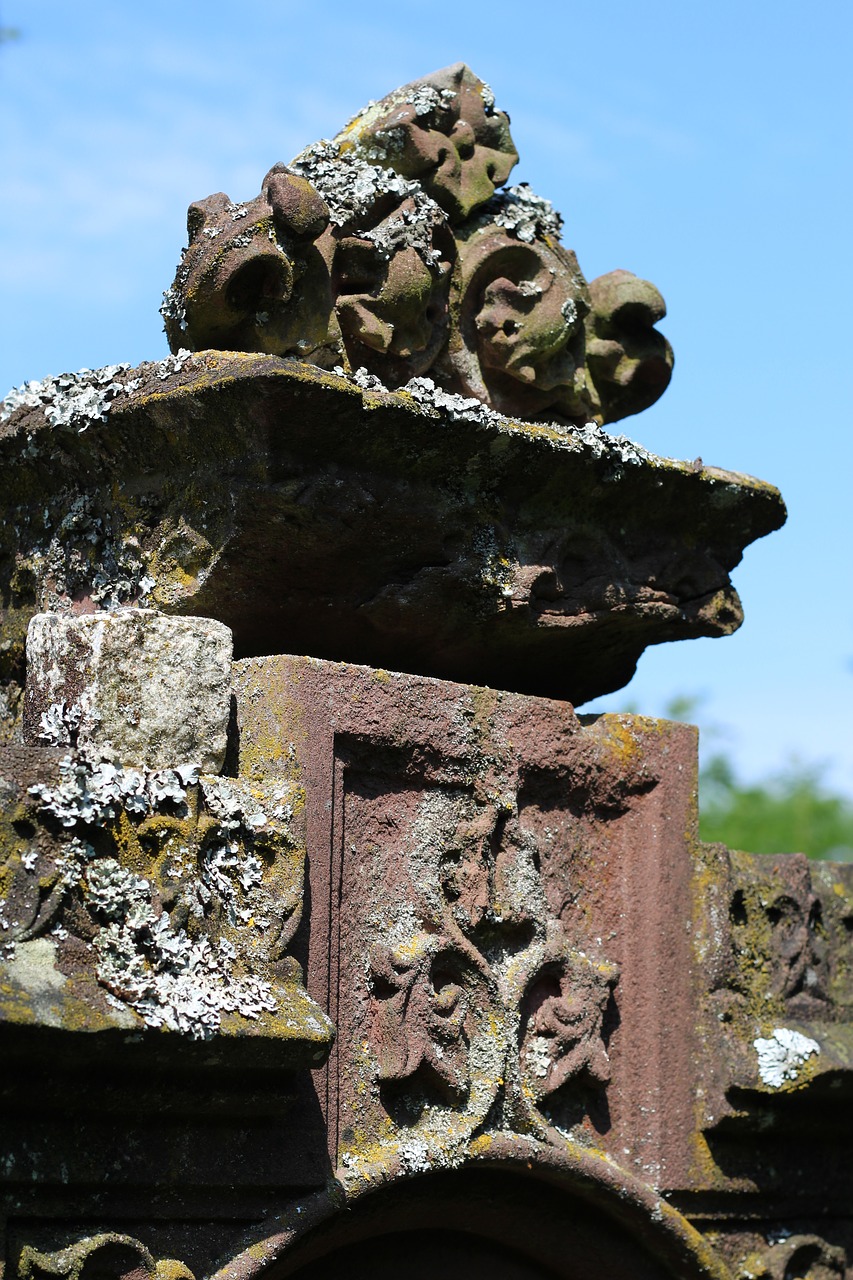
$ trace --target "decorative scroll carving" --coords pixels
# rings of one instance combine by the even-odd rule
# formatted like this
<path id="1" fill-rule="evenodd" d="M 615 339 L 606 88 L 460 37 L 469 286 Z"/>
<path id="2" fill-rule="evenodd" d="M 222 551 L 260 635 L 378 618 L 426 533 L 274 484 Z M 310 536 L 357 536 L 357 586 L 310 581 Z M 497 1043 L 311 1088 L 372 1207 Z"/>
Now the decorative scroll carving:
<path id="1" fill-rule="evenodd" d="M 539 871 L 539 837 L 520 820 L 517 796 L 492 796 L 429 786 L 423 791 L 414 816 L 408 873 L 388 889 L 387 903 L 373 909 L 380 935 L 370 954 L 368 1044 L 379 1086 L 393 1086 L 388 1105 L 397 1111 L 422 1105 L 419 1099 L 483 1115 L 490 1107 L 500 1106 L 505 1127 L 544 1134 L 549 1124 L 541 1109 L 560 1091 L 603 1088 L 611 1078 L 603 1028 L 605 1012 L 618 978 L 618 969 L 602 958 L 593 959 L 573 944 L 548 906 Z"/>
<path id="2" fill-rule="evenodd" d="M 278 164 L 265 176 L 258 198 L 234 204 L 222 192 L 189 206 L 189 245 L 162 308 L 171 349 L 214 347 L 295 355 L 321 366 L 367 371 L 392 388 L 429 372 L 447 392 L 464 394 L 510 415 L 558 417 L 572 423 L 611 422 L 648 406 L 665 390 L 672 368 L 672 350 L 654 326 L 666 311 L 655 287 L 622 270 L 586 284 L 573 253 L 558 242 L 562 218 L 524 184 L 502 190 L 517 159 L 507 115 L 496 108 L 491 90 L 461 63 L 407 85 L 361 111 L 334 140 L 310 145 L 287 166 Z"/>
<path id="3" fill-rule="evenodd" d="M 736 1273 L 737 1280 L 844 1280 L 847 1273 L 845 1250 L 829 1244 L 816 1235 L 787 1234 L 761 1250 L 756 1250 L 743 1259 Z"/>
<path id="4" fill-rule="evenodd" d="M 85 1238 L 74 1244 L 51 1253 L 44 1253 L 26 1244 L 21 1251 L 18 1268 L 18 1280 L 195 1280 L 192 1271 L 182 1262 L 171 1259 L 156 1260 L 145 1246 L 132 1237 L 113 1233 L 106 1233 Z"/>
<path id="5" fill-rule="evenodd" d="M 444 210 L 453 226 L 463 222 L 505 183 L 518 158 L 509 130 L 509 116 L 496 109 L 492 91 L 461 62 L 398 90 L 363 109 L 335 140 L 345 149 L 352 147 L 366 159 L 419 182 L 426 193 Z"/>
<path id="6" fill-rule="evenodd" d="M 327 264 L 314 242 L 329 222 L 328 207 L 309 183 L 277 166 L 264 178 L 262 194 L 250 202 L 234 205 L 222 192 L 190 205 L 187 222 L 189 242 L 178 275 L 182 311 L 177 324 L 182 346 L 220 346 L 235 349 L 308 354 L 325 340 L 331 303 L 331 288 Z"/>
<path id="7" fill-rule="evenodd" d="M 507 216 L 515 211 L 506 193 L 500 193 L 458 240 L 460 255 L 455 301 L 460 321 L 445 360 L 463 391 L 491 404 L 503 412 L 532 417 L 549 411 L 570 418 L 590 417 L 594 398 L 584 362 L 584 321 L 590 309 L 590 293 L 573 253 L 563 248 L 536 217 L 537 209 L 521 205 L 523 217 L 531 217 L 535 232 L 526 244 L 517 233 L 524 225 Z"/>
<path id="8" fill-rule="evenodd" d="M 822 902 L 812 883 L 811 870 L 806 858 L 744 859 L 732 855 L 737 882 L 732 889 L 729 911 L 733 956 L 728 984 L 740 1002 L 752 1006 L 800 1017 L 821 1017 L 830 1014 L 827 954 Z"/>

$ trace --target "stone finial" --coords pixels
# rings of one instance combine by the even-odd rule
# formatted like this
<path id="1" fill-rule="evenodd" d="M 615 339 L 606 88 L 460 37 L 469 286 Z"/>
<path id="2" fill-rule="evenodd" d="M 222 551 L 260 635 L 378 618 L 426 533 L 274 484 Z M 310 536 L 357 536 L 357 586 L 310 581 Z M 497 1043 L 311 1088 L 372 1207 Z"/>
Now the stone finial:
<path id="1" fill-rule="evenodd" d="M 132 609 L 81 616 L 53 613 L 38 614 L 30 620 L 27 641 L 27 679 L 24 704 L 24 734 L 29 743 L 92 745 L 104 759 L 125 765 L 157 769 L 191 761 L 208 773 L 220 772 L 224 761 L 231 692 L 232 639 L 230 629 L 212 618 L 165 617 L 154 610 Z"/>
<path id="2" fill-rule="evenodd" d="M 492 90 L 461 62 L 406 85 L 360 111 L 335 140 L 343 150 L 354 149 L 363 159 L 418 181 L 427 195 L 440 205 L 453 225 L 463 222 L 504 184 L 519 157 L 509 132 L 509 115 L 496 109 Z"/>
<path id="3" fill-rule="evenodd" d="M 393 389 L 429 372 L 445 391 L 473 396 L 508 415 L 608 423 L 644 409 L 662 394 L 672 373 L 672 349 L 654 326 L 666 310 L 656 288 L 625 271 L 614 271 L 587 285 L 574 254 L 560 244 L 561 216 L 525 185 L 503 188 L 517 159 L 506 113 L 497 109 L 490 88 L 461 62 L 399 89 L 362 109 L 335 139 L 309 145 L 287 166 L 277 163 L 263 180 L 261 196 L 237 204 L 221 193 L 189 206 L 189 244 L 162 307 L 171 350 L 214 348 L 297 356 L 325 368 L 365 369 Z"/>

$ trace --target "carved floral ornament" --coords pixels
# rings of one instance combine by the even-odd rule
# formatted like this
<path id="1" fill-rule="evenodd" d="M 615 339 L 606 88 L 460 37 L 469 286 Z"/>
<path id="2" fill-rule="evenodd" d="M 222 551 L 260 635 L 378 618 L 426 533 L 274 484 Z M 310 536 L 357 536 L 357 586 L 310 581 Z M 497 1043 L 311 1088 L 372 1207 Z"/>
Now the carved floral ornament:
<path id="1" fill-rule="evenodd" d="M 364 1065 L 377 1083 L 386 1108 L 412 1134 L 447 1136 L 448 1111 L 470 1132 L 498 1107 L 500 1128 L 549 1140 L 575 1123 L 611 1079 L 604 1022 L 620 972 L 616 966 L 577 947 L 549 908 L 541 880 L 539 838 L 520 822 L 517 802 L 512 796 L 476 795 L 437 788 L 424 792 L 415 826 L 411 865 L 400 899 L 392 887 L 370 913 L 368 973 L 369 1010 L 367 1015 Z"/>
<path id="2" fill-rule="evenodd" d="M 272 167 L 253 201 L 234 203 L 222 192 L 189 206 L 188 245 L 162 309 L 171 350 L 217 348 L 288 355 L 347 372 L 364 369 L 395 389 L 426 373 L 446 391 L 470 396 L 508 415 L 606 423 L 639 411 L 659 398 L 669 381 L 673 360 L 671 346 L 654 327 L 666 312 L 656 287 L 620 269 L 586 283 L 573 253 L 560 244 L 561 216 L 525 184 L 504 187 L 518 158 L 509 130 L 509 116 L 497 109 L 490 88 L 460 63 L 404 87 L 363 109 L 334 140 L 311 144 L 289 164 Z"/>

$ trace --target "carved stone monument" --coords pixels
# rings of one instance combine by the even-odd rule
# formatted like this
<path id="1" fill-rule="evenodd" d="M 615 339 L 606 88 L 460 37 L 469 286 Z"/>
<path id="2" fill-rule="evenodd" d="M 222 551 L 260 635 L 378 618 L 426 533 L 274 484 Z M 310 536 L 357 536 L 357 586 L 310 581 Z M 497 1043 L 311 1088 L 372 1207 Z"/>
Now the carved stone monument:
<path id="1" fill-rule="evenodd" d="M 163 306 L 171 357 L 28 383 L 6 399 L 0 433 L 6 516 L 0 529 L 0 1111 L 5 1280 L 277 1280 L 286 1277 L 478 1276 L 713 1280 L 849 1280 L 852 1274 L 853 870 L 796 856 L 756 857 L 698 841 L 696 731 L 684 725 L 627 715 L 577 716 L 572 705 L 625 685 L 647 644 L 733 632 L 743 617 L 729 574 L 747 545 L 785 520 L 779 492 L 752 477 L 657 457 L 603 427 L 654 402 L 673 369 L 658 290 L 622 270 L 586 283 L 550 203 L 506 181 L 518 156 L 489 88 L 460 63 L 370 104 L 338 135 L 271 169 L 249 202 L 216 194 L 189 207 L 189 244 Z"/>

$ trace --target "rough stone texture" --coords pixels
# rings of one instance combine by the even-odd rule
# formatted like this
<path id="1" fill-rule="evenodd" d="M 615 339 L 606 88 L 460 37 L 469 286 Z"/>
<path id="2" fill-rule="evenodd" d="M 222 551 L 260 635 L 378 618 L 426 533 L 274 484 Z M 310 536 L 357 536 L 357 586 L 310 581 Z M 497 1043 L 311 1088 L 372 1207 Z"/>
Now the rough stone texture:
<path id="1" fill-rule="evenodd" d="M 224 762 L 231 697 L 232 636 L 227 627 L 209 618 L 170 618 L 150 609 L 122 609 L 116 612 L 77 616 L 52 613 L 36 615 L 29 623 L 27 643 L 27 681 L 22 724 L 26 741 L 60 746 L 70 743 L 95 749 L 102 758 L 119 764 L 157 770 L 192 761 L 206 773 L 219 773 Z"/>
<path id="2" fill-rule="evenodd" d="M 223 1060 L 316 1061 L 330 1044 L 331 1024 L 303 990 L 298 966 L 289 958 L 289 945 L 303 912 L 304 800 L 298 787 L 245 785 L 233 779 L 200 774 L 194 765 L 159 770 L 117 769 L 87 748 L 10 750 L 3 760 L 3 858 L 0 891 L 0 950 L 6 962 L 0 1021 L 21 1029 L 12 1055 L 24 1059 L 42 1042 L 58 1038 L 26 1032 L 35 1027 L 92 1033 L 69 1042 L 67 1054 L 122 1053 L 123 1031 L 147 1027 L 164 1033 L 149 1039 L 152 1057 L 169 1056 L 171 1041 L 221 1039 Z M 173 1051 L 192 1060 L 203 1055 L 179 1047 Z M 227 1043 L 234 1038 L 256 1040 L 256 1046 Z M 205 1056 L 214 1062 L 220 1050 L 210 1049 Z"/>
<path id="3" fill-rule="evenodd" d="M 743 614 L 729 575 L 748 543 L 781 525 L 785 509 L 774 487 L 732 472 L 659 458 L 600 429 L 521 424 L 416 383 L 397 393 L 368 389 L 351 379 L 272 357 L 209 353 L 118 372 L 107 417 L 54 428 L 50 419 L 63 395 L 16 408 L 0 427 L 0 457 L 10 514 L 0 531 L 0 667 L 13 720 L 27 624 L 35 611 L 83 612 L 140 603 L 170 614 L 210 615 L 232 628 L 237 657 L 286 649 L 583 701 L 626 683 L 647 644 L 732 632 Z"/>
<path id="4" fill-rule="evenodd" d="M 3 929 L 0 1101 L 6 1160 L 0 1167 L 10 1275 L 176 1277 L 390 1276 L 395 1232 L 404 1232 L 415 1276 L 454 1265 L 512 1280 L 527 1276 L 847 1280 L 853 1250 L 848 1145 L 853 1117 L 853 868 L 743 855 L 697 841 L 695 730 L 633 716 L 577 717 L 568 703 L 314 659 L 278 657 L 237 661 L 228 755 L 223 776 L 102 769 L 77 748 L 26 747 L 7 751 L 2 766 Z M 328 1054 L 333 1022 L 338 1034 L 327 1066 L 309 1086 L 305 1069 Z"/>
<path id="5" fill-rule="evenodd" d="M 299 356 L 325 368 L 365 369 L 393 388 L 430 371 L 444 390 L 523 417 L 555 416 L 575 424 L 612 422 L 653 404 L 670 382 L 673 350 L 654 326 L 666 314 L 662 296 L 652 285 L 624 271 L 610 272 L 587 285 L 574 254 L 559 243 L 561 216 L 525 184 L 501 190 L 518 158 L 505 112 L 497 110 L 489 88 L 461 62 L 403 87 L 363 109 L 334 140 L 311 144 L 287 166 L 279 163 L 264 177 L 259 197 L 235 204 L 222 192 L 189 206 L 188 245 L 162 307 L 171 350 L 217 348 Z"/>
<path id="6" fill-rule="evenodd" d="M 695 1046 L 690 1033 L 690 858 L 684 832 L 691 822 L 695 777 L 695 733 L 680 726 L 627 718 L 602 718 L 584 729 L 567 704 L 308 660 L 259 658 L 235 665 L 241 766 L 251 774 L 289 778 L 300 764 L 310 798 L 307 816 L 313 904 L 308 977 L 340 1031 L 329 1083 L 330 1124 L 341 1164 L 451 1163 L 491 1116 L 500 1116 L 499 1128 L 548 1143 L 568 1139 L 602 1147 L 657 1187 L 680 1185 L 688 1175 L 689 1155 L 677 1135 L 693 1121 Z M 686 1028 L 681 1042 L 667 1033 L 671 1020 Z M 323 923 L 321 903 L 341 903 Z M 288 752 L 269 754 L 265 744 L 282 744 Z"/>

